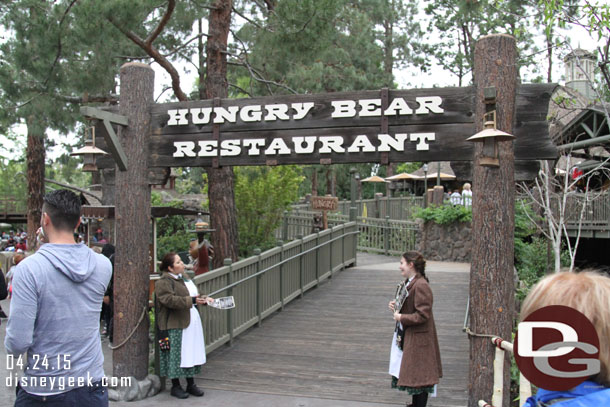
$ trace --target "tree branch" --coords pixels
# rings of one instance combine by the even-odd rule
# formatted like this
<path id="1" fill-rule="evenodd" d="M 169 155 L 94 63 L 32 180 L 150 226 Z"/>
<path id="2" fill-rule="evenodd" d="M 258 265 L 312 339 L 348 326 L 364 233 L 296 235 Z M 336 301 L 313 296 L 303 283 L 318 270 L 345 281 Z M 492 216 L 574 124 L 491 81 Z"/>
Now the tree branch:
<path id="1" fill-rule="evenodd" d="M 90 196 L 96 199 L 96 200 L 100 200 L 100 197 L 99 197 L 87 190 L 74 186 L 57 181 L 50 179 L 45 178 L 45 182 L 55 184 L 59 186 L 77 191 Z"/>
<path id="2" fill-rule="evenodd" d="M 253 97 L 251 93 L 250 92 L 235 84 L 229 82 L 228 85 L 232 87 L 237 89 L 245 94 L 246 94 L 250 97 Z"/>
<path id="3" fill-rule="evenodd" d="M 175 8 L 175 0 L 169 0 L 167 8 L 162 18 L 156 28 L 153 30 L 145 41 L 146 45 L 151 46 L 153 41 L 155 40 L 162 31 L 168 22 Z"/>
<path id="4" fill-rule="evenodd" d="M 106 96 L 102 95 L 89 95 L 85 93 L 82 97 L 61 95 L 51 95 L 56 99 L 67 102 L 76 104 L 93 103 L 104 103 L 117 104 L 119 101 L 119 95 L 110 94 Z"/>
<path id="5" fill-rule="evenodd" d="M 248 17 L 247 17 L 239 11 L 233 6 L 232 8 L 233 12 L 234 12 L 245 20 L 253 25 L 258 28 L 264 30 L 268 32 L 274 32 L 274 31 L 262 26 L 253 20 Z"/>
<path id="6" fill-rule="evenodd" d="M 64 21 L 66 17 L 70 10 L 76 2 L 78 0 L 73 0 L 68 6 L 65 11 L 59 23 L 58 43 L 57 48 L 56 56 L 48 75 L 44 83 L 44 88 L 48 84 L 53 72 L 59 61 L 61 54 L 62 47 L 61 38 L 61 28 Z"/>
<path id="7" fill-rule="evenodd" d="M 148 44 L 132 31 L 126 29 L 117 23 L 112 17 L 108 16 L 107 19 L 118 29 L 132 41 L 139 46 L 161 66 L 167 71 L 171 78 L 172 86 L 175 95 L 179 101 L 185 101 L 188 99 L 185 93 L 180 89 L 180 78 L 178 73 L 171 63 L 152 46 L 152 44 Z"/>
<path id="8" fill-rule="evenodd" d="M 164 54 L 164 57 L 168 57 L 178 52 L 187 47 L 190 43 L 203 37 L 209 37 L 209 35 L 205 33 L 202 33 L 190 39 L 185 43 L 179 47 L 170 52 L 166 54 Z"/>

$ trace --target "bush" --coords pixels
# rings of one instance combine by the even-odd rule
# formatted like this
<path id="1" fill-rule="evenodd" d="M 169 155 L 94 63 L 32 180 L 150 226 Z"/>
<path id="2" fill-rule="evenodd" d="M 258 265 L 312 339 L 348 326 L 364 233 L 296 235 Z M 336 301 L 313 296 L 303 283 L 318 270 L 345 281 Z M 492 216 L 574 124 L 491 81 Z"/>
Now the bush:
<path id="1" fill-rule="evenodd" d="M 470 207 L 465 207 L 461 205 L 444 205 L 440 206 L 432 205 L 425 208 L 420 208 L 416 209 L 412 217 L 422 219 L 426 222 L 433 222 L 439 224 L 448 224 L 456 222 L 468 222 L 472 221 L 472 211 Z"/>

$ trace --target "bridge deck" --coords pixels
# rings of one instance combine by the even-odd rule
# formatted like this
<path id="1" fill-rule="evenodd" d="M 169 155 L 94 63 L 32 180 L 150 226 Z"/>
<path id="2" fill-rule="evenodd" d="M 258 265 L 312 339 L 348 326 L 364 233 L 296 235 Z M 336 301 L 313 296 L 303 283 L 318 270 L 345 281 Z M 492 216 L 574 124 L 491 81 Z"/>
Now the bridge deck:
<path id="1" fill-rule="evenodd" d="M 388 369 L 389 348 L 394 325 L 387 305 L 399 281 L 398 258 L 358 253 L 358 266 L 339 273 L 332 280 L 307 293 L 303 299 L 292 302 L 284 310 L 265 320 L 262 327 L 252 329 L 235 339 L 233 346 L 224 346 L 208 355 L 208 361 L 196 382 L 207 391 L 204 399 L 187 401 L 222 406 L 285 407 L 367 407 L 390 405 L 404 405 L 409 396 L 390 388 Z M 444 374 L 438 389 L 438 397 L 430 399 L 428 405 L 436 407 L 462 407 L 467 406 L 468 340 L 461 330 L 466 306 L 469 279 L 468 264 L 429 262 L 427 269 L 435 298 L 434 311 L 439 337 Z M 176 400 L 166 391 L 153 398 L 135 402 L 112 402 L 115 407 L 161 406 L 174 405 Z M 13 405 L 15 398 L 14 388 L 3 384 L 0 388 L 0 405 Z M 112 375 L 112 353 L 104 339 L 105 373 Z M 0 368 L 0 376 L 4 378 L 9 374 L 4 363 Z M 0 342 L 4 340 L 5 323 L 0 325 Z M 0 345 L 0 360 L 6 360 L 5 348 Z M 0 302 L 8 314 L 10 303 L 6 300 Z"/>
<path id="2" fill-rule="evenodd" d="M 328 399 L 329 405 L 336 405 L 331 400 L 340 401 L 367 402 L 382 405 L 402 405 L 410 398 L 406 394 L 390 388 L 388 369 L 389 348 L 393 332 L 393 321 L 387 306 L 399 281 L 398 258 L 359 254 L 358 266 L 339 273 L 333 280 L 306 294 L 303 299 L 290 304 L 283 311 L 264 321 L 262 327 L 255 328 L 235 339 L 233 346 L 220 348 L 208 356 L 208 361 L 196 382 L 209 389 Z M 469 280 L 469 264 L 428 262 L 428 271 L 435 299 L 434 311 L 440 343 L 444 374 L 438 389 L 438 398 L 430 400 L 429 404 L 447 407 L 467 405 L 468 341 L 462 330 Z"/>

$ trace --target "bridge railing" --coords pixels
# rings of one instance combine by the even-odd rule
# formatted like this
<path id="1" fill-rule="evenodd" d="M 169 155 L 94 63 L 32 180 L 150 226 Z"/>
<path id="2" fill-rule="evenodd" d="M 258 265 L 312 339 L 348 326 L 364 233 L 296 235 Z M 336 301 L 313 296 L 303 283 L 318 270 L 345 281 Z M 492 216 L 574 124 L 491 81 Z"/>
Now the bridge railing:
<path id="1" fill-rule="evenodd" d="M 374 217 L 384 219 L 387 215 L 393 220 L 411 220 L 413 212 L 416 208 L 423 207 L 423 196 L 408 196 L 406 197 L 396 197 L 392 198 L 384 197 L 377 197 L 374 199 L 356 200 L 355 204 L 358 216 Z M 347 200 L 338 202 L 338 208 L 337 213 L 347 216 L 349 215 L 349 209 L 351 205 L 351 201 Z M 308 212 L 311 211 L 311 204 L 297 204 L 292 206 L 292 213 Z"/>
<path id="2" fill-rule="evenodd" d="M 566 211 L 567 217 L 566 222 L 569 228 L 577 228 L 583 203 L 585 206 L 582 221 L 582 227 L 587 228 L 608 228 L 610 225 L 610 192 L 599 195 L 594 195 L 590 194 L 587 200 L 586 194 L 577 194 L 568 196 L 566 204 Z"/>
<path id="3" fill-rule="evenodd" d="M 14 215 L 28 212 L 27 211 L 27 207 L 26 203 L 22 200 L 17 199 L 13 198 L 0 198 L 0 213 L 3 217 L 7 217 L 7 215 Z"/>
<path id="4" fill-rule="evenodd" d="M 409 250 L 415 250 L 416 244 L 416 237 L 419 226 L 415 221 L 395 220 L 388 218 L 382 219 L 358 216 L 357 223 L 359 233 L 357 246 L 358 250 L 380 253 L 387 255 L 400 255 Z M 313 217 L 318 212 L 310 211 L 300 211 L 296 213 L 288 212 L 284 214 L 282 227 L 276 230 L 276 238 L 288 241 L 296 238 L 300 235 L 305 235 L 313 231 Z M 339 213 L 329 213 L 328 218 L 329 227 L 347 222 L 350 217 Z"/>
<path id="5" fill-rule="evenodd" d="M 333 274 L 356 262 L 356 243 L 359 231 L 355 222 L 348 222 L 320 232 L 306 236 L 234 263 L 227 261 L 224 266 L 194 278 L 200 293 L 215 297 L 234 296 L 236 307 L 228 310 L 220 310 L 210 307 L 199 307 L 204 329 L 207 353 L 228 342 L 254 325 L 260 325 L 264 319 L 279 310 L 295 298 L 302 297 L 305 292 L 327 279 L 332 278 Z"/>

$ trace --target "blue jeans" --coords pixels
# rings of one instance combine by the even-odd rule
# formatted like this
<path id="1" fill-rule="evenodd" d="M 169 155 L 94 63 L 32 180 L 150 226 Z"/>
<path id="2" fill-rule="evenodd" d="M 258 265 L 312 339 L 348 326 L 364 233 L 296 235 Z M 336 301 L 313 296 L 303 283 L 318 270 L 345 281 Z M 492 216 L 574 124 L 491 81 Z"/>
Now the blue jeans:
<path id="1" fill-rule="evenodd" d="M 60 394 L 48 396 L 41 396 L 30 394 L 18 387 L 16 400 L 14 406 L 17 407 L 36 407 L 40 406 L 51 407 L 108 407 L 109 404 L 107 387 L 102 386 L 101 381 L 92 384 L 94 386 L 87 386 L 76 388 Z"/>

